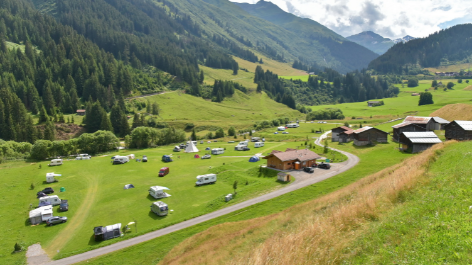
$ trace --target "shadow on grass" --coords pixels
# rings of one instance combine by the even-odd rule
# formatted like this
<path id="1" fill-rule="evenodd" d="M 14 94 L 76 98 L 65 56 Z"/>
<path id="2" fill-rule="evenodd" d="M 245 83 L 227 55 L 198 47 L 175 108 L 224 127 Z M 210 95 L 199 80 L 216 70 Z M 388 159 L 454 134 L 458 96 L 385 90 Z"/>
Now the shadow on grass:
<path id="1" fill-rule="evenodd" d="M 92 234 L 89 240 L 88 245 L 91 246 L 99 245 L 101 243 L 105 241 L 95 241 L 95 238 L 93 232 L 92 233 Z"/>
<path id="2" fill-rule="evenodd" d="M 161 220 L 166 218 L 167 216 L 168 215 L 164 216 L 159 216 L 153 212 L 151 211 L 149 211 L 148 216 L 155 220 Z"/>

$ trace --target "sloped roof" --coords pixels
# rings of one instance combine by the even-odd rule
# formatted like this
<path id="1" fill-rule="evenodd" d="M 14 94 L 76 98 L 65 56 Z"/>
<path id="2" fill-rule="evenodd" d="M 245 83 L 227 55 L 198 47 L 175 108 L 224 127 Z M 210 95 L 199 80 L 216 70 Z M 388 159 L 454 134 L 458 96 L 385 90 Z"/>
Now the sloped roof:
<path id="1" fill-rule="evenodd" d="M 433 117 L 432 119 L 436 122 L 440 124 L 446 124 L 450 123 L 450 122 L 442 118 L 438 117 Z"/>
<path id="2" fill-rule="evenodd" d="M 456 120 L 455 122 L 461 127 L 465 130 L 467 131 L 471 131 L 472 129 L 472 121 L 462 121 Z"/>
<path id="3" fill-rule="evenodd" d="M 284 162 L 285 161 L 298 160 L 302 162 L 305 161 L 313 160 L 321 158 L 322 157 L 312 151 L 307 149 L 297 150 L 292 150 L 294 149 L 283 152 L 272 153 L 264 158 L 264 159 L 268 159 L 269 157 L 274 156 Z"/>
<path id="4" fill-rule="evenodd" d="M 438 138 L 436 134 L 433 132 L 403 132 L 404 136 L 411 139 L 412 138 Z"/>
<path id="5" fill-rule="evenodd" d="M 426 117 L 412 116 L 408 116 L 404 119 L 403 123 L 404 122 L 419 124 L 426 124 L 430 121 L 432 117 Z"/>
<path id="6" fill-rule="evenodd" d="M 354 130 L 346 126 L 341 126 L 339 127 L 334 128 L 331 130 L 338 129 L 339 128 L 344 130 L 345 131 L 352 131 Z"/>
<path id="7" fill-rule="evenodd" d="M 438 138 L 410 138 L 409 140 L 413 143 L 423 143 L 432 144 L 441 143 L 442 141 Z"/>
<path id="8" fill-rule="evenodd" d="M 402 122 L 402 123 L 392 126 L 392 128 L 396 129 L 404 127 L 410 125 L 415 125 L 415 124 L 407 122 Z"/>

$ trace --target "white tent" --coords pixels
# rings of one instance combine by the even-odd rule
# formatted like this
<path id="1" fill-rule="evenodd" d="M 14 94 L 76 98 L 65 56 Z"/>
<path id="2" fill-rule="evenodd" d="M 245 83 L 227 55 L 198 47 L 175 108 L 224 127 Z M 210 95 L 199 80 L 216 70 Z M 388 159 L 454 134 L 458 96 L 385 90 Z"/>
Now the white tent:
<path id="1" fill-rule="evenodd" d="M 194 141 L 188 141 L 187 144 L 187 146 L 185 150 L 186 153 L 192 153 L 199 152 L 199 151 L 193 142 Z"/>

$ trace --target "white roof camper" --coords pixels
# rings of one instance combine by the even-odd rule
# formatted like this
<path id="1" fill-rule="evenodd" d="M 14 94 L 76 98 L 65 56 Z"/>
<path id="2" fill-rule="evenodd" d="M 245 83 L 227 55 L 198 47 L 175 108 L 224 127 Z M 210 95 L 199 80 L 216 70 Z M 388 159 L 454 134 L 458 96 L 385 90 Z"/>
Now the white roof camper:
<path id="1" fill-rule="evenodd" d="M 47 173 L 46 176 L 46 182 L 49 183 L 57 182 L 57 179 L 56 181 L 55 177 L 62 176 L 61 174 L 54 174 L 54 172 L 50 173 Z"/>
<path id="2" fill-rule="evenodd" d="M 160 186 L 152 186 L 148 191 L 151 196 L 157 199 L 164 198 L 172 196 L 164 191 L 166 190 L 169 190 L 169 188 Z"/>

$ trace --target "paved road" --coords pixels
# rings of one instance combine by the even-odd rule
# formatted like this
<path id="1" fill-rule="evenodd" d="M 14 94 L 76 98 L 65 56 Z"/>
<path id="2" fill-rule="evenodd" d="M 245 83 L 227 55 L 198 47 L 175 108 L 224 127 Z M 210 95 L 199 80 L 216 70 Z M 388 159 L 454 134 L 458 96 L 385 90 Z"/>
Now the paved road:
<path id="1" fill-rule="evenodd" d="M 342 153 L 349 157 L 347 161 L 340 163 L 341 167 L 333 167 L 333 170 L 326 170 L 324 174 L 316 174 L 311 178 L 307 178 L 301 181 L 296 181 L 288 186 L 267 194 L 236 204 L 214 212 L 179 223 L 171 226 L 114 244 L 90 251 L 63 259 L 47 263 L 49 265 L 63 265 L 72 264 L 90 259 L 119 250 L 174 232 L 230 213 L 253 205 L 265 201 L 269 200 L 296 190 L 322 181 L 346 171 L 355 166 L 359 161 L 358 157 L 349 153 L 340 150 L 332 149 Z M 324 134 L 315 141 L 316 144 L 322 146 L 320 143 L 323 138 L 326 138 L 330 131 Z"/>

